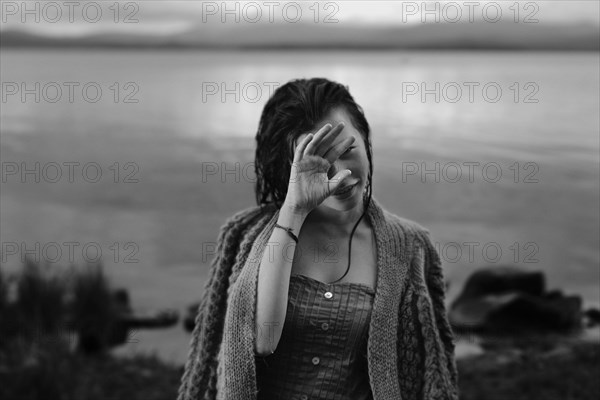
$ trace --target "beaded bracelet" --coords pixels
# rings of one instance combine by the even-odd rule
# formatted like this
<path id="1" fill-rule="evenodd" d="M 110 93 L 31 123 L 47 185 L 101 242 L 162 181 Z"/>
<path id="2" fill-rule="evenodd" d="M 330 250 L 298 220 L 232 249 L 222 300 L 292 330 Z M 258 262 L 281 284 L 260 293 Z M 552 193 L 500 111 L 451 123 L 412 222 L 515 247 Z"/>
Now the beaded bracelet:
<path id="1" fill-rule="evenodd" d="M 292 229 L 290 228 L 284 227 L 276 223 L 275 226 L 276 228 L 280 228 L 286 231 L 291 238 L 297 243 L 298 243 L 298 237 L 294 234 Z"/>

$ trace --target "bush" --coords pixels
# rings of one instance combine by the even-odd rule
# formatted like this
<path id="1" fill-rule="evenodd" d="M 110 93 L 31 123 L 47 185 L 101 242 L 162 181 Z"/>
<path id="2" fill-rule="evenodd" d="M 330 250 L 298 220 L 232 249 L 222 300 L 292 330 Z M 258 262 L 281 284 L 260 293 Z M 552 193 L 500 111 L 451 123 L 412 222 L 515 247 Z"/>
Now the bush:
<path id="1" fill-rule="evenodd" d="M 531 400 L 554 399 L 585 400 L 597 398 L 600 393 L 600 385 L 597 378 L 600 374 L 600 346 L 596 343 L 578 343 L 567 346 L 568 350 L 563 354 L 552 356 L 546 356 L 536 351 L 528 351 L 525 356 L 508 363 L 499 363 L 496 359 L 497 355 L 492 352 L 470 359 L 466 359 L 458 361 L 461 400 L 477 400 L 481 399 L 498 400 Z"/>
<path id="2" fill-rule="evenodd" d="M 15 276 L 17 291 L 17 300 L 9 304 L 8 293 L 8 280 L 6 275 L 0 271 L 0 348 L 13 346 L 30 347 L 45 341 L 54 342 L 73 337 L 77 333 L 81 349 L 88 352 L 100 353 L 108 350 L 106 339 L 117 316 L 117 312 L 108 282 L 100 265 L 89 266 L 83 270 L 72 267 L 68 270 L 58 269 L 51 271 L 48 266 L 43 268 L 31 260 L 26 260 L 21 273 Z"/>
<path id="3" fill-rule="evenodd" d="M 131 399 L 158 400 L 175 398 L 182 370 L 162 363 L 154 357 L 137 357 L 130 360 L 111 357 L 108 353 L 106 338 L 117 313 L 111 290 L 101 265 L 89 266 L 85 269 L 56 270 L 52 271 L 28 260 L 21 273 L 15 276 L 17 288 L 17 299 L 10 304 L 8 296 L 8 277 L 0 268 L 0 399 L 37 400 L 82 400 Z M 78 332 L 80 347 L 85 351 L 93 349 L 97 357 L 91 357 L 71 350 L 70 341 L 72 330 Z"/>
<path id="4" fill-rule="evenodd" d="M 70 308 L 71 319 L 69 324 L 78 332 L 80 349 L 86 353 L 95 353 L 104 351 L 108 349 L 111 332 L 118 316 L 118 311 L 113 300 L 112 293 L 101 265 L 89 266 L 85 272 L 74 274 L 73 289 L 73 298 Z"/>
<path id="5" fill-rule="evenodd" d="M 26 260 L 23 272 L 18 276 L 17 285 L 17 299 L 15 304 L 16 322 L 19 334 L 23 337 L 33 339 L 46 336 L 55 336 L 61 333 L 66 315 L 65 293 L 67 289 L 63 277 L 59 274 L 51 272 L 47 265 L 44 270 L 37 264 L 30 260 Z"/>
<path id="6" fill-rule="evenodd" d="M 5 308 L 7 304 L 8 298 L 8 283 L 5 278 L 2 269 L 0 269 L 0 315 Z"/>

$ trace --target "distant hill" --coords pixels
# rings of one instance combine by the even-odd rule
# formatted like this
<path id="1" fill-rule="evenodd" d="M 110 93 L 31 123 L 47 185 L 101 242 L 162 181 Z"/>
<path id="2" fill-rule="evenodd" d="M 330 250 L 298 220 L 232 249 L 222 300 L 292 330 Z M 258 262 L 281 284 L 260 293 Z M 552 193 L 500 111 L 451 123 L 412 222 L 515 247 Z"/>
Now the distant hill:
<path id="1" fill-rule="evenodd" d="M 18 30 L 5 30 L 0 33 L 0 46 L 5 47 L 66 47 L 89 48 L 101 47 L 120 48 L 202 48 L 225 49 L 278 49 L 282 48 L 299 49 L 327 49 L 334 48 L 357 49 L 433 49 L 548 50 L 600 51 L 600 28 L 593 25 L 555 25 L 543 24 L 487 23 L 481 22 L 456 24 L 423 24 L 410 27 L 351 27 L 339 25 L 277 24 L 266 24 L 249 27 L 237 26 L 203 26 L 178 34 L 168 35 L 96 34 L 78 37 L 49 37 Z"/>

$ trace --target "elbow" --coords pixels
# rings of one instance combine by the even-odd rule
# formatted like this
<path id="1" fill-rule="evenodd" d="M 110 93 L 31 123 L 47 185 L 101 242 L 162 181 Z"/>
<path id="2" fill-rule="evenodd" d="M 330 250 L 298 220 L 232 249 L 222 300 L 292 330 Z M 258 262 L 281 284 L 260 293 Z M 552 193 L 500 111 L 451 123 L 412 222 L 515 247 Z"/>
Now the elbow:
<path id="1" fill-rule="evenodd" d="M 265 357 L 270 355 L 274 353 L 275 347 L 273 343 L 271 343 L 257 339 L 256 343 L 255 344 L 255 354 L 260 357 Z"/>
<path id="2" fill-rule="evenodd" d="M 274 353 L 279 341 L 281 333 L 279 330 L 269 330 L 266 333 L 265 330 L 257 329 L 258 334 L 256 338 L 254 351 L 257 356 L 264 357 L 268 356 Z"/>

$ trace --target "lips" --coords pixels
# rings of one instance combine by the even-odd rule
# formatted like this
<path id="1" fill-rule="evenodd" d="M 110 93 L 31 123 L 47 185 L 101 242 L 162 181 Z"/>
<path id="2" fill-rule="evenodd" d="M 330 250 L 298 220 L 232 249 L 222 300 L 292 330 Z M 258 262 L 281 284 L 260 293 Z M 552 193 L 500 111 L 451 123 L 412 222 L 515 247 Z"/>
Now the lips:
<path id="1" fill-rule="evenodd" d="M 358 182 L 355 183 L 347 186 L 346 186 L 338 188 L 336 191 L 336 195 L 346 195 L 349 193 L 357 186 Z"/>

